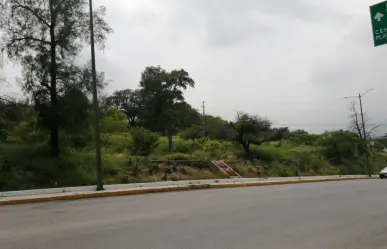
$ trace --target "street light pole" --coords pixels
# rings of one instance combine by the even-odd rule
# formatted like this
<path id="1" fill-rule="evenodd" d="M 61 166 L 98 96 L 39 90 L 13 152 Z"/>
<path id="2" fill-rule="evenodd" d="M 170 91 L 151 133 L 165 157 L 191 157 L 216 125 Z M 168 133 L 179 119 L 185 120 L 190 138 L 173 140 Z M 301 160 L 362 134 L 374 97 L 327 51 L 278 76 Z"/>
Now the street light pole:
<path id="1" fill-rule="evenodd" d="M 362 94 L 358 94 L 358 96 L 346 97 L 344 98 L 357 98 L 359 99 L 361 120 L 362 122 L 362 126 L 363 136 L 362 134 L 363 146 L 365 147 L 366 151 L 365 155 L 366 157 L 367 169 L 369 177 L 371 177 L 371 171 L 369 158 L 368 151 L 369 153 L 368 148 L 367 135 L 366 133 L 364 117 L 362 101 L 362 97 L 368 93 L 369 92 L 373 90 L 374 89 L 369 89 L 369 90 Z"/>
<path id="2" fill-rule="evenodd" d="M 96 66 L 95 57 L 95 51 L 94 30 L 93 9 L 92 0 L 89 0 L 90 16 L 90 30 L 91 46 L 92 80 L 93 102 L 94 111 L 95 131 L 96 160 L 97 176 L 97 191 L 104 190 L 103 183 L 102 163 L 101 154 L 100 136 L 99 117 L 99 107 L 98 102 L 97 83 Z"/>
<path id="3" fill-rule="evenodd" d="M 366 155 L 367 169 L 369 177 L 371 177 L 370 162 L 369 163 L 368 147 L 367 136 L 365 128 L 364 116 L 363 109 L 362 100 L 362 96 L 360 93 L 358 97 L 359 99 L 360 107 L 362 123 L 363 135 L 364 140 L 364 144 L 366 151 Z"/>

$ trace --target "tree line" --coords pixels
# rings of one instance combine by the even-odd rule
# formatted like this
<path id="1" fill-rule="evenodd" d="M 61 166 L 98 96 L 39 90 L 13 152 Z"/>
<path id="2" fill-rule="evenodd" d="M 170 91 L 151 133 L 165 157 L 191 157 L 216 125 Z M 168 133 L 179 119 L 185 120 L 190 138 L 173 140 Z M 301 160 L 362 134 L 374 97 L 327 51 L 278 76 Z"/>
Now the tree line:
<path id="1" fill-rule="evenodd" d="M 23 122 L 23 129 L 34 127 L 35 130 L 22 138 L 33 142 L 48 141 L 50 156 L 55 157 L 60 156 L 63 140 L 70 140 L 72 147 L 84 147 L 92 141 L 92 133 L 91 88 L 92 84 L 90 64 L 78 64 L 77 59 L 90 40 L 89 17 L 86 0 L 67 0 L 57 1 L 37 0 L 33 1 L 21 0 L 6 0 L 0 3 L 0 45 L 1 53 L 13 62 L 22 66 L 22 72 L 19 83 L 27 98 L 17 101 L 2 94 L 0 101 L 0 139 L 5 142 Z M 187 140 L 197 141 L 214 140 L 236 142 L 248 157 L 254 154 L 253 148 L 267 142 L 286 140 L 298 144 L 318 146 L 325 148 L 322 153 L 334 163 L 343 163 L 344 159 L 358 155 L 362 156 L 369 152 L 364 143 L 359 142 L 359 126 L 356 119 L 354 132 L 340 131 L 328 132 L 321 135 L 313 135 L 301 130 L 290 132 L 287 127 L 275 128 L 270 120 L 261 116 L 242 112 L 238 112 L 232 121 L 209 115 L 202 115 L 185 100 L 184 93 L 186 89 L 195 87 L 195 81 L 185 69 L 166 70 L 159 66 L 151 66 L 145 68 L 140 77 L 138 88 L 119 90 L 108 96 L 100 98 L 101 129 L 104 134 L 117 130 L 130 131 L 135 145 L 134 154 L 147 155 L 156 145 L 159 135 L 167 136 L 168 150 L 172 152 L 174 145 L 174 136 L 178 135 Z M 106 9 L 102 6 L 94 11 L 96 44 L 103 49 L 109 35 L 113 30 L 105 20 Z M 100 94 L 104 93 L 107 85 L 104 73 L 98 72 L 98 87 Z"/>

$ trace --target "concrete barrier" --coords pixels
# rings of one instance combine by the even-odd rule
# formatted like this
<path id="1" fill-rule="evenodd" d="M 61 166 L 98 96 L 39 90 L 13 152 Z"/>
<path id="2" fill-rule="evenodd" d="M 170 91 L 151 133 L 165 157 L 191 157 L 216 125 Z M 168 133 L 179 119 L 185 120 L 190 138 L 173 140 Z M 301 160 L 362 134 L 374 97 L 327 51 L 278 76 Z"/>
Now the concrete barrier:
<path id="1" fill-rule="evenodd" d="M 295 180 L 299 180 L 299 177 L 276 177 L 274 178 L 239 178 L 221 179 L 199 180 L 175 181 L 156 182 L 142 183 L 127 184 L 105 185 L 105 190 L 129 189 L 138 188 L 158 187 L 167 186 L 184 186 L 194 184 L 226 183 L 247 182 L 259 182 L 276 181 Z M 28 190 L 14 191 L 0 192 L 0 197 L 14 197 L 31 196 L 47 194 L 74 193 L 78 192 L 82 192 L 95 191 L 96 187 L 94 186 L 83 186 L 81 187 L 70 187 L 58 188 L 42 189 Z M 361 178 L 365 176 L 357 175 L 348 175 L 346 176 L 320 176 L 300 177 L 304 180 L 311 179 L 343 178 Z"/>
<path id="2" fill-rule="evenodd" d="M 131 188 L 127 189 L 110 189 L 103 191 L 88 191 L 89 187 L 85 187 L 86 191 L 74 192 L 67 192 L 21 196 L 6 197 L 0 198 L 0 205 L 6 205 L 54 201 L 65 200 L 72 200 L 89 198 L 106 197 L 155 193 L 178 191 L 186 191 L 191 190 L 210 189 L 229 188 L 242 187 L 266 186 L 292 184 L 309 183 L 336 181 L 370 179 L 369 177 L 359 176 L 347 176 L 343 177 L 337 176 L 339 177 L 308 177 L 305 179 L 294 178 L 289 178 L 278 180 L 278 178 L 256 181 L 249 179 L 245 179 L 237 181 L 233 179 L 229 179 L 229 181 L 210 180 L 200 181 L 187 181 L 179 182 L 180 185 L 152 186 Z M 183 182 L 188 184 L 182 186 Z M 123 185 L 115 185 L 116 187 Z M 76 188 L 80 190 L 84 188 Z"/>

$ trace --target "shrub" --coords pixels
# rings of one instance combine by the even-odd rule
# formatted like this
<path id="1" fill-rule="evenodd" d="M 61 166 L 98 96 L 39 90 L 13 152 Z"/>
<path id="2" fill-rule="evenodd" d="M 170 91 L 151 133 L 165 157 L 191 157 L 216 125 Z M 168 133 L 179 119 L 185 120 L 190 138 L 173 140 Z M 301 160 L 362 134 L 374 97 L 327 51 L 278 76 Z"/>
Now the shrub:
<path id="1" fill-rule="evenodd" d="M 192 160 L 209 160 L 210 158 L 210 156 L 208 152 L 205 152 L 201 150 L 197 150 L 193 152 L 191 156 L 192 158 Z"/>
<path id="2" fill-rule="evenodd" d="M 179 160 L 186 161 L 191 160 L 191 156 L 187 154 L 180 153 L 176 153 L 174 154 L 170 154 L 165 156 L 164 158 L 169 161 L 175 161 Z"/>
<path id="3" fill-rule="evenodd" d="M 215 151 L 219 149 L 220 149 L 221 145 L 222 144 L 218 141 L 214 140 L 208 140 L 210 141 L 206 141 L 204 145 L 204 151 L 208 152 Z"/>
<path id="4" fill-rule="evenodd" d="M 137 164 L 132 168 L 131 175 L 133 177 L 138 177 L 141 171 L 138 165 Z"/>
<path id="5" fill-rule="evenodd" d="M 177 153 L 188 153 L 190 152 L 190 148 L 185 144 L 181 142 L 177 143 L 174 146 L 174 147 L 173 151 Z"/>
<path id="6" fill-rule="evenodd" d="M 192 140 L 194 144 L 195 142 L 195 141 L 199 139 L 203 136 L 204 132 L 203 127 L 195 125 L 182 131 L 180 135 L 182 139 L 187 140 Z"/>
<path id="7" fill-rule="evenodd" d="M 73 133 L 63 134 L 62 137 L 63 135 L 62 141 L 64 141 L 64 143 L 67 141 L 71 147 L 75 147 L 73 148 L 78 149 L 84 148 L 88 145 L 90 141 L 93 141 L 93 134 L 91 130 L 84 130 L 84 131 L 77 133 Z"/>
<path id="8" fill-rule="evenodd" d="M 152 172 L 157 173 L 161 170 L 160 169 L 159 165 L 155 164 L 157 165 L 153 165 L 151 168 Z"/>
<path id="9" fill-rule="evenodd" d="M 144 156 L 149 156 L 154 150 L 158 145 L 159 137 L 157 134 L 143 128 L 132 128 L 130 132 L 131 134 L 131 151 L 133 155 Z"/>
<path id="10" fill-rule="evenodd" d="M 244 175 L 245 172 L 244 171 L 240 166 L 234 166 L 233 169 L 236 173 L 240 175 Z"/>
<path id="11" fill-rule="evenodd" d="M 265 172 L 264 175 L 275 176 L 283 177 L 296 176 L 297 174 L 297 168 L 294 164 L 294 166 L 290 166 L 284 165 L 278 162 L 275 162 L 271 163 L 268 169 L 268 172 Z"/>
<path id="12" fill-rule="evenodd" d="M 252 149 L 250 154 L 248 155 L 248 159 L 253 160 L 260 160 L 264 162 L 272 162 L 276 160 L 277 159 L 279 159 L 277 154 L 274 150 L 270 149 L 264 149 L 261 148 L 257 149 Z"/>
<path id="13" fill-rule="evenodd" d="M 282 147 L 282 142 L 281 141 L 279 142 L 274 144 L 275 147 L 278 148 Z"/>
<path id="14" fill-rule="evenodd" d="M 148 167 L 149 166 L 149 162 L 148 158 L 143 157 L 139 156 L 132 156 L 128 159 L 127 164 L 128 167 L 129 165 L 129 168 L 132 168 L 137 165 L 142 166 Z"/>
<path id="15" fill-rule="evenodd" d="M 178 181 L 178 177 L 174 174 L 173 174 L 168 178 L 172 181 Z"/>

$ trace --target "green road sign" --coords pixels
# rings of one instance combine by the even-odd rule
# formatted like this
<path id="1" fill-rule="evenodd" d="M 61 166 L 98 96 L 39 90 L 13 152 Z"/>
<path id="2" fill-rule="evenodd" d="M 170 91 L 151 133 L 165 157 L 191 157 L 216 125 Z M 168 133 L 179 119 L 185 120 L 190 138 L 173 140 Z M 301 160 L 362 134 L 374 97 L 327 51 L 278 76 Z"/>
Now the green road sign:
<path id="1" fill-rule="evenodd" d="M 373 32 L 374 43 L 375 47 L 382 45 L 387 44 L 387 1 L 383 1 L 385 2 L 379 3 L 370 7 L 370 11 L 372 24 Z"/>

